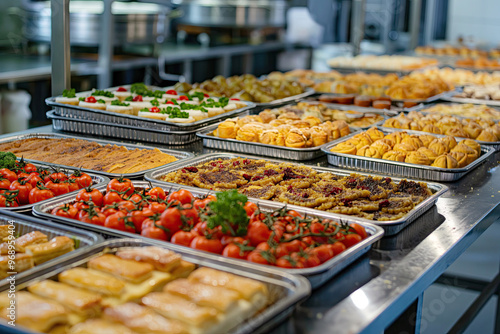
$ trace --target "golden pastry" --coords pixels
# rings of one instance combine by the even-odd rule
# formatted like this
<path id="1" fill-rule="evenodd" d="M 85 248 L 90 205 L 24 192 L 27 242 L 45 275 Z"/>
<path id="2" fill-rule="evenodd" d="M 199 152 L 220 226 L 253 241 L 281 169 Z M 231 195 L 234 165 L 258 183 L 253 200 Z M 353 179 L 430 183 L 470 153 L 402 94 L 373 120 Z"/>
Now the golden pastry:
<path id="1" fill-rule="evenodd" d="M 439 138 L 438 140 L 446 145 L 448 149 L 448 151 L 454 148 L 457 144 L 457 143 L 454 137 L 452 136 L 446 136 L 448 137 Z M 438 153 L 437 150 L 436 152 Z"/>
<path id="2" fill-rule="evenodd" d="M 340 133 L 340 137 L 343 137 L 351 133 L 348 125 L 345 121 L 339 120 L 336 121 L 332 122 L 333 130 L 334 130 L 338 129 Z"/>
<path id="3" fill-rule="evenodd" d="M 283 119 L 277 119 L 269 122 L 268 124 L 274 127 L 277 127 L 282 125 L 289 124 L 290 122 L 289 120 Z"/>
<path id="4" fill-rule="evenodd" d="M 326 132 L 327 136 L 327 140 L 328 142 L 339 138 L 341 137 L 340 133 L 340 129 L 338 129 L 338 125 L 334 127 L 332 122 L 328 121 L 323 123 L 319 126 Z"/>
<path id="5" fill-rule="evenodd" d="M 357 151 L 357 150 L 356 146 L 349 142 L 342 142 L 333 147 L 333 148 L 329 151 L 338 153 L 347 154 L 356 155 Z"/>
<path id="6" fill-rule="evenodd" d="M 435 140 L 431 142 L 428 146 L 428 148 L 432 149 L 438 156 L 448 152 L 449 150 L 446 144 L 439 140 L 440 139 L 435 139 Z"/>
<path id="7" fill-rule="evenodd" d="M 294 112 L 285 112 L 278 116 L 278 120 L 299 120 L 302 118 Z"/>
<path id="8" fill-rule="evenodd" d="M 31 245 L 25 247 L 26 253 L 27 254 L 32 256 L 35 265 L 43 263 L 74 250 L 74 241 L 68 237 L 64 236 L 58 236 L 45 243 Z"/>
<path id="9" fill-rule="evenodd" d="M 465 139 L 461 141 L 460 140 L 459 144 L 464 144 L 470 147 L 476 151 L 479 157 L 481 154 L 481 146 L 477 141 L 470 139 Z"/>
<path id="10" fill-rule="evenodd" d="M 269 123 L 274 120 L 276 119 L 276 115 L 269 111 L 269 110 L 265 110 L 259 113 L 259 117 L 260 117 L 263 123 Z"/>
<path id="11" fill-rule="evenodd" d="M 376 144 L 379 145 L 377 144 L 382 144 L 382 143 L 387 145 L 392 148 L 395 144 L 392 140 L 389 139 L 384 137 L 384 138 L 378 140 L 373 143 L 372 145 Z"/>
<path id="12" fill-rule="evenodd" d="M 379 154 L 381 159 L 384 154 L 392 149 L 392 147 L 385 142 L 381 141 L 383 140 L 379 140 L 375 142 L 370 146 L 370 147 L 377 150 L 378 153 Z"/>
<path id="13" fill-rule="evenodd" d="M 445 132 L 446 135 L 451 136 L 457 137 L 468 138 L 469 136 L 467 132 L 463 129 L 459 127 L 454 127 L 456 128 L 450 128 L 447 130 Z"/>
<path id="14" fill-rule="evenodd" d="M 310 126 L 309 122 L 301 120 L 296 120 L 290 123 L 293 127 L 301 129 L 307 129 L 311 127 L 311 124 Z"/>
<path id="15" fill-rule="evenodd" d="M 483 126 L 482 128 L 478 123 L 472 121 L 467 123 L 464 127 L 465 132 L 468 134 L 468 137 L 473 138 L 477 138 L 483 130 Z"/>
<path id="16" fill-rule="evenodd" d="M 357 149 L 367 145 L 371 145 L 373 142 L 369 135 L 368 135 L 364 132 L 362 132 L 352 137 L 349 141 L 355 144 Z"/>
<path id="17" fill-rule="evenodd" d="M 422 152 L 414 151 L 413 152 L 409 152 L 406 157 L 405 160 L 406 163 L 410 163 L 424 165 L 430 165 L 431 163 L 430 159 L 424 154 Z"/>
<path id="18" fill-rule="evenodd" d="M 376 128 L 377 127 L 373 127 L 364 132 L 370 136 L 370 137 L 374 142 L 381 139 L 385 137 L 385 134 L 381 131 Z"/>
<path id="19" fill-rule="evenodd" d="M 243 117 L 237 119 L 237 125 L 238 127 L 242 127 L 247 124 L 252 123 L 263 123 L 262 119 L 257 115 L 251 115 Z"/>
<path id="20" fill-rule="evenodd" d="M 277 130 L 285 137 L 287 136 L 289 131 L 293 128 L 291 125 L 287 124 L 283 124 L 274 128 Z"/>
<path id="21" fill-rule="evenodd" d="M 214 136 L 216 136 L 220 138 L 229 138 L 233 139 L 235 138 L 239 128 L 236 123 L 232 120 L 226 120 L 220 124 L 214 132 Z"/>
<path id="22" fill-rule="evenodd" d="M 412 145 L 404 143 L 401 143 L 399 144 L 394 145 L 393 150 L 398 151 L 399 151 L 407 153 L 412 151 L 416 151 L 418 149 Z"/>
<path id="23" fill-rule="evenodd" d="M 356 155 L 361 156 L 365 156 L 366 151 L 370 148 L 370 145 L 366 145 L 362 147 L 357 149 L 357 151 Z"/>
<path id="24" fill-rule="evenodd" d="M 181 265 L 181 255 L 169 250 L 157 247 L 152 246 L 148 247 L 137 247 L 119 250 L 116 254 L 119 258 L 127 260 L 132 260 L 140 262 L 148 263 L 154 266 L 155 269 L 164 272 L 170 272 L 176 268 Z"/>
<path id="25" fill-rule="evenodd" d="M 148 263 L 141 263 L 130 260 L 125 260 L 111 254 L 107 254 L 91 259 L 88 263 L 89 268 L 102 271 L 113 275 L 119 278 L 125 279 L 134 283 L 140 283 L 151 277 L 154 266 Z"/>
<path id="26" fill-rule="evenodd" d="M 430 143 L 436 139 L 436 137 L 432 135 L 429 135 L 425 134 L 423 135 L 419 135 L 419 138 L 422 142 L 425 147 L 428 147 Z"/>
<path id="27" fill-rule="evenodd" d="M 87 268 L 76 267 L 65 271 L 64 271 L 58 275 L 58 280 L 63 283 L 88 290 L 100 293 L 100 294 L 114 296 L 120 296 L 125 291 L 125 282 L 109 274 L 100 271 Z"/>
<path id="28" fill-rule="evenodd" d="M 320 146 L 328 142 L 328 136 L 327 134 L 324 130 L 317 126 L 311 128 L 311 135 L 312 145 L 313 147 Z"/>
<path id="29" fill-rule="evenodd" d="M 384 153 L 385 153 L 388 151 L 380 148 L 382 148 L 381 146 L 377 147 L 370 146 L 365 150 L 364 155 L 365 157 L 380 158 L 382 158 Z"/>
<path id="30" fill-rule="evenodd" d="M 100 318 L 90 319 L 84 322 L 78 324 L 74 326 L 69 330 L 68 334 L 94 334 L 98 333 L 115 334 L 138 334 L 134 332 L 127 327 L 121 324 Z"/>
<path id="31" fill-rule="evenodd" d="M 448 153 L 455 158 L 457 162 L 457 168 L 462 168 L 466 166 L 467 166 L 468 163 L 467 158 L 468 158 L 466 153 L 460 152 L 452 152 Z"/>
<path id="32" fill-rule="evenodd" d="M 286 135 L 285 146 L 287 147 L 298 148 L 302 148 L 306 147 L 307 142 L 307 138 L 305 136 L 300 130 L 301 129 L 291 129 L 287 136 Z"/>
<path id="33" fill-rule="evenodd" d="M 423 132 L 427 132 L 437 134 L 442 134 L 442 132 L 439 127 L 436 126 L 432 124 L 427 124 L 429 125 L 425 125 L 422 129 Z"/>
<path id="34" fill-rule="evenodd" d="M 496 135 L 492 130 L 486 129 L 481 132 L 481 133 L 476 139 L 476 140 L 488 142 L 494 142 L 498 141 L 498 139 Z"/>
<path id="35" fill-rule="evenodd" d="M 435 151 L 429 148 L 425 147 L 421 147 L 416 151 L 425 154 L 429 159 L 431 162 L 435 162 L 434 161 L 437 157 L 438 156 Z"/>
<path id="36" fill-rule="evenodd" d="M 448 154 L 444 154 L 437 157 L 432 165 L 433 167 L 446 168 L 456 168 L 458 167 L 458 163 L 457 161 L 452 155 Z"/>
<path id="37" fill-rule="evenodd" d="M 396 151 L 392 150 L 385 153 L 382 158 L 386 160 L 396 161 L 400 162 L 404 162 L 406 157 L 406 153 L 400 151 Z"/>
<path id="38" fill-rule="evenodd" d="M 250 123 L 243 125 L 238 131 L 235 139 L 237 140 L 249 142 L 258 142 L 259 138 L 260 135 L 263 131 L 262 127 L 256 123 Z"/>
<path id="39" fill-rule="evenodd" d="M 417 131 L 421 131 L 422 129 L 422 128 L 418 122 L 413 121 L 409 123 L 409 129 L 412 130 Z"/>
<path id="40" fill-rule="evenodd" d="M 401 123 L 398 119 L 394 118 L 388 118 L 383 124 L 384 127 L 396 128 L 398 129 L 402 128 L 402 124 Z"/>
<path id="41" fill-rule="evenodd" d="M 272 130 L 267 130 L 263 131 L 259 138 L 259 142 L 263 144 L 274 145 L 280 146 L 284 146 L 285 142 L 284 137 L 277 129 L 270 129 Z"/>
<path id="42" fill-rule="evenodd" d="M 466 154 L 467 156 L 467 164 L 469 164 L 479 157 L 476 151 L 472 148 L 462 143 L 462 144 L 457 145 L 456 147 L 452 149 L 452 152 L 461 152 Z"/>
<path id="43" fill-rule="evenodd" d="M 499 138 L 500 140 L 500 124 L 496 124 L 492 125 L 489 129 L 490 130 L 497 136 L 497 142 Z"/>
<path id="44" fill-rule="evenodd" d="M 309 123 L 309 127 L 312 127 L 317 126 L 322 123 L 321 119 L 317 118 L 319 117 L 311 116 L 307 116 L 301 121 L 305 121 Z"/>
<path id="45" fill-rule="evenodd" d="M 412 135 L 407 137 L 402 140 L 402 144 L 407 144 L 412 146 L 416 149 L 420 148 L 420 147 L 424 146 L 422 141 L 420 140 L 418 136 L 414 135 Z"/>
<path id="46" fill-rule="evenodd" d="M 402 135 L 405 133 L 401 132 L 394 132 L 385 136 L 385 139 L 389 139 L 390 140 L 395 144 L 393 145 L 401 143 L 403 139 L 405 136 Z"/>

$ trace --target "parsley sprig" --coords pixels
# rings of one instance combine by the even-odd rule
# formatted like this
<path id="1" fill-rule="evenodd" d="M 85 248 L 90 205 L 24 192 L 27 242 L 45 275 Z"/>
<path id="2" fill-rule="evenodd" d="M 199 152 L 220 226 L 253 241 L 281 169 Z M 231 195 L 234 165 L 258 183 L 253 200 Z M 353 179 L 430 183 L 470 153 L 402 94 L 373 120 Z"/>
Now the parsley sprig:
<path id="1" fill-rule="evenodd" d="M 217 200 L 207 204 L 208 209 L 206 215 L 207 227 L 212 229 L 218 226 L 221 226 L 223 232 L 230 231 L 233 236 L 240 235 L 245 235 L 247 232 L 249 219 L 243 205 L 247 202 L 247 197 L 244 195 L 237 192 L 237 190 L 232 190 L 228 191 L 222 192 L 216 194 Z M 236 226 L 236 230 L 232 228 Z"/>

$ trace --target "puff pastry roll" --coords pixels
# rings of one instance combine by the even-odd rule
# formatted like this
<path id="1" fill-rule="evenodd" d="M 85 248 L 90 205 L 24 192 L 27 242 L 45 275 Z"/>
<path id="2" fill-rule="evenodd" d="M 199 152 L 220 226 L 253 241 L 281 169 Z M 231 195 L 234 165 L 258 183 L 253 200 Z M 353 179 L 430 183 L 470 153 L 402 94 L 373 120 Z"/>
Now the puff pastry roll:
<path id="1" fill-rule="evenodd" d="M 37 244 L 29 246 L 26 246 L 26 253 L 32 255 L 35 266 L 45 262 L 74 250 L 74 241 L 66 236 L 58 236 L 45 243 Z"/>
<path id="2" fill-rule="evenodd" d="M 105 295 L 118 296 L 125 291 L 125 282 L 114 277 L 114 276 L 96 270 L 85 268 L 77 267 L 65 271 L 59 274 L 58 277 L 59 281 L 79 288 L 83 288 L 92 291 Z"/>
<path id="3" fill-rule="evenodd" d="M 0 256 L 0 279 L 8 277 L 7 273 L 13 271 L 19 273 L 30 269 L 34 266 L 33 257 L 30 255 L 24 253 L 20 253 L 15 255 L 15 264 L 14 268 L 9 268 L 9 260 L 8 256 Z"/>
<path id="4" fill-rule="evenodd" d="M 9 236 L 10 232 L 10 230 L 9 225 L 0 225 L 0 240 L 2 240 L 2 241 Z"/>
<path id="5" fill-rule="evenodd" d="M 98 316 L 101 312 L 101 296 L 96 293 L 90 292 L 70 286 L 65 284 L 50 280 L 44 280 L 28 287 L 29 291 L 43 298 L 49 298 L 57 301 L 76 313 L 87 317 Z"/>
<path id="6" fill-rule="evenodd" d="M 192 302 L 182 297 L 165 292 L 157 293 L 151 293 L 142 298 L 142 303 L 154 310 L 158 313 L 168 318 L 178 320 L 192 327 L 199 329 L 206 329 L 213 326 L 217 323 L 217 317 L 219 313 L 215 308 L 199 306 Z"/>
<path id="7" fill-rule="evenodd" d="M 24 235 L 20 237 L 15 240 L 15 248 L 16 252 L 24 253 L 26 246 L 48 242 L 47 236 L 41 232 L 37 231 L 33 231 Z M 8 243 L 6 242 L 1 244 L 0 245 L 0 252 L 2 256 L 8 254 Z"/>
<path id="8" fill-rule="evenodd" d="M 148 308 L 134 303 L 128 303 L 115 307 L 106 309 L 105 314 L 107 318 L 113 321 L 118 322 L 139 333 L 152 334 L 178 334 L 187 333 L 186 328 L 178 321 L 167 319 Z"/>
<path id="9" fill-rule="evenodd" d="M 112 334 L 132 334 L 136 333 L 125 326 L 119 323 L 112 322 L 104 319 L 91 319 L 74 326 L 68 331 L 68 334 L 95 334 L 99 333 Z"/>
<path id="10" fill-rule="evenodd" d="M 16 325 L 23 326 L 35 331 L 45 332 L 57 324 L 64 324 L 68 322 L 67 310 L 60 304 L 54 301 L 45 300 L 26 291 L 20 291 L 16 293 L 16 302 L 17 306 L 16 313 Z M 7 317 L 9 311 L 4 306 L 0 312 L 0 317 L 9 321 L 10 321 Z M 5 305 L 5 302 L 9 303 L 8 295 L 5 293 L 0 296 L 0 305 Z"/>
<path id="11" fill-rule="evenodd" d="M 136 283 L 142 282 L 151 277 L 154 268 L 152 264 L 138 262 L 130 260 L 125 260 L 111 254 L 105 254 L 89 261 L 87 265 L 90 268 L 106 272 L 120 278 L 126 279 L 128 281 Z"/>
<path id="12" fill-rule="evenodd" d="M 169 250 L 157 247 L 151 246 L 149 247 L 142 247 L 132 248 L 121 250 L 116 253 L 116 256 L 126 260 L 135 260 L 135 261 L 148 263 L 154 266 L 155 269 L 161 271 L 166 272 L 170 272 L 181 264 L 181 255 Z"/>
<path id="13" fill-rule="evenodd" d="M 241 298 L 245 299 L 250 302 L 256 307 L 261 308 L 267 303 L 268 291 L 266 285 L 258 281 L 238 276 L 225 272 L 205 267 L 197 269 L 189 275 L 188 280 L 192 282 L 197 282 L 216 287 L 222 287 L 237 292 Z"/>
<path id="14" fill-rule="evenodd" d="M 228 313 L 231 309 L 238 308 L 239 293 L 220 287 L 216 287 L 190 281 L 186 279 L 178 279 L 165 285 L 164 291 L 177 295 L 192 301 L 199 305 L 199 306 L 212 307 L 224 313 Z"/>
<path id="15" fill-rule="evenodd" d="M 173 277 L 178 278 L 184 278 L 188 277 L 191 272 L 195 270 L 196 266 L 193 263 L 182 260 L 181 259 L 180 265 L 174 269 L 171 273 Z"/>

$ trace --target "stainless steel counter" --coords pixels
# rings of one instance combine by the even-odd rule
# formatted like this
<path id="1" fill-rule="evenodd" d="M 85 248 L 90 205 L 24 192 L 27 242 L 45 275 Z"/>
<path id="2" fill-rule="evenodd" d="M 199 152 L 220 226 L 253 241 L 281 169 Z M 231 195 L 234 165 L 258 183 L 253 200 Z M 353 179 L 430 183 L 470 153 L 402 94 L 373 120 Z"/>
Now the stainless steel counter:
<path id="1" fill-rule="evenodd" d="M 373 333 L 382 332 L 436 280 L 445 270 L 452 263 L 500 216 L 500 172 L 499 167 L 500 153 L 497 152 L 491 159 L 457 182 L 447 184 L 450 188 L 449 192 L 440 198 L 434 207 L 397 235 L 381 239 L 370 252 L 323 286 L 313 292 L 312 296 L 300 306 L 288 320 L 271 333 Z M 197 153 L 215 152 L 205 148 L 198 142 L 179 149 Z M 307 163 L 328 167 L 325 157 Z M 450 302 L 450 296 L 435 296 L 444 305 Z M 52 132 L 51 126 L 28 130 L 39 132 Z"/>

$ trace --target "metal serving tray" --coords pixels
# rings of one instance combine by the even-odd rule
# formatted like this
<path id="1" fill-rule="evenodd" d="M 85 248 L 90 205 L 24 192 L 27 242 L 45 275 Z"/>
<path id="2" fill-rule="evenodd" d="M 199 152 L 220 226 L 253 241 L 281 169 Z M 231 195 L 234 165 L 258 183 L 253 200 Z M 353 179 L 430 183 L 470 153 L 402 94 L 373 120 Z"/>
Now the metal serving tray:
<path id="1" fill-rule="evenodd" d="M 295 95 L 280 99 L 274 100 L 270 102 L 264 103 L 254 103 L 257 108 L 254 110 L 261 110 L 273 107 L 275 107 L 288 103 L 300 100 L 315 93 L 314 89 L 310 88 L 306 88 L 304 92 L 300 94 Z"/>
<path id="2" fill-rule="evenodd" d="M 396 234 L 433 206 L 439 197 L 448 191 L 448 187 L 438 183 L 427 182 L 428 187 L 432 190 L 434 194 L 419 204 L 405 216 L 399 219 L 390 221 L 376 221 L 344 214 L 328 213 L 331 217 L 335 217 L 346 221 L 366 223 L 370 223 L 381 227 L 385 230 L 385 235 L 391 235 Z M 146 180 L 173 187 L 179 187 L 196 190 L 201 188 L 190 187 L 169 182 L 161 181 L 160 177 L 166 174 L 188 166 L 192 166 L 201 163 L 216 159 L 220 159 L 245 158 L 257 160 L 261 160 L 264 158 L 250 155 L 231 153 L 212 153 L 198 156 L 182 163 L 176 166 L 167 166 L 161 169 L 145 174 Z M 311 165 L 305 165 L 321 173 L 327 172 L 342 176 L 348 176 L 352 172 L 340 169 L 319 167 Z M 288 204 L 287 207 L 302 212 L 306 212 L 316 215 L 325 214 L 325 211 L 317 210 L 295 205 Z M 265 160 L 270 162 L 279 163 L 286 162 L 278 159 L 270 159 L 266 158 Z M 281 203 L 275 201 L 261 200 L 257 200 L 267 203 Z M 402 181 L 402 178 L 391 178 L 396 182 Z M 357 173 L 366 176 L 376 174 L 361 173 Z"/>
<path id="3" fill-rule="evenodd" d="M 50 97 L 45 100 L 47 105 L 55 109 L 54 114 L 58 116 L 80 120 L 84 120 L 122 125 L 146 129 L 151 129 L 163 131 L 188 131 L 197 130 L 207 125 L 215 123 L 227 118 L 245 115 L 249 115 L 249 110 L 256 106 L 252 102 L 240 101 L 247 106 L 202 120 L 191 123 L 176 123 L 131 115 L 123 114 L 102 110 L 88 108 L 55 102 L 55 97 Z"/>
<path id="4" fill-rule="evenodd" d="M 102 237 L 92 232 L 53 223 L 48 221 L 18 213 L 1 211 L 0 214 L 0 225 L 7 225 L 11 223 L 15 227 L 14 234 L 20 236 L 35 231 L 39 231 L 47 235 L 48 240 L 58 236 L 66 236 L 75 240 L 75 250 L 48 261 L 23 272 L 16 274 L 16 280 L 21 280 L 29 276 L 32 276 L 39 272 L 52 267 L 59 262 L 74 254 L 78 254 L 92 246 L 102 241 Z M 11 284 L 6 278 L 0 281 L 0 290 L 2 290 Z"/>
<path id="5" fill-rule="evenodd" d="M 137 127 L 127 126 L 113 123 L 109 123 L 85 120 L 74 118 L 69 118 L 55 115 L 54 110 L 47 112 L 47 118 L 52 120 L 53 130 L 58 131 L 72 132 L 94 136 L 104 136 L 114 138 L 155 143 L 165 145 L 187 145 L 200 139 L 195 135 L 197 130 L 183 131 L 166 131 Z"/>
<path id="6" fill-rule="evenodd" d="M 463 103 L 440 102 L 438 103 L 424 104 L 420 104 L 416 106 L 410 108 L 406 108 L 403 110 L 404 112 L 417 111 L 430 115 L 435 114 L 445 116 L 454 116 L 454 117 L 467 119 L 474 118 L 481 118 L 478 116 L 473 117 L 458 115 L 460 114 L 443 114 L 436 112 L 425 112 L 424 110 L 434 107 L 438 105 L 454 105 L 461 104 Z M 486 103 L 482 102 L 484 103 L 479 103 L 474 105 L 485 105 L 500 112 L 500 109 L 489 106 Z M 500 117 L 499 119 L 490 119 L 493 121 L 500 121 Z"/>
<path id="7" fill-rule="evenodd" d="M 103 145 L 109 145 L 107 144 L 122 146 L 128 149 L 146 149 L 148 150 L 157 149 L 164 153 L 169 154 L 180 160 L 172 163 L 175 164 L 186 158 L 193 157 L 192 153 L 153 147 L 134 144 L 115 142 L 117 141 L 101 140 L 90 138 L 80 137 L 72 135 L 68 135 L 49 133 L 27 133 L 29 134 L 1 137 L 0 139 L 0 143 L 4 143 L 9 142 L 32 138 L 51 138 L 55 139 L 66 138 L 71 138 L 84 140 L 97 143 Z M 83 171 L 103 175 L 112 178 L 123 176 L 129 178 L 135 178 L 142 177 L 147 172 L 162 168 L 163 166 L 145 170 L 139 172 L 122 174 L 116 173 L 110 173 L 102 171 L 98 171 L 89 169 L 80 169 Z M 75 167 L 28 159 L 24 161 L 34 162 L 49 166 L 54 166 L 72 169 L 76 169 Z M 98 136 L 103 135 L 100 133 L 94 135 Z"/>
<path id="8" fill-rule="evenodd" d="M 278 269 L 289 274 L 293 274 L 302 275 L 309 279 L 314 289 L 324 283 L 347 266 L 369 250 L 372 244 L 382 237 L 383 233 L 383 228 L 364 222 L 359 223 L 364 226 L 370 236 L 366 239 L 337 256 L 319 266 L 313 268 L 297 269 Z M 75 201 L 75 195 L 71 196 L 67 195 L 36 206 L 33 210 L 33 213 L 38 216 L 60 222 L 69 225 L 77 225 L 83 228 L 92 230 L 98 233 L 110 235 L 118 237 L 134 237 L 150 241 L 151 239 L 137 234 L 115 230 L 105 227 L 85 223 L 75 220 L 57 216 L 50 214 L 53 209 L 61 205 Z M 159 186 L 166 190 L 183 189 L 189 189 L 196 196 L 205 195 L 214 191 L 204 189 L 187 187 L 180 185 L 169 186 L 156 182 L 152 182 L 153 186 Z M 261 210 L 269 211 L 282 208 L 284 204 L 278 202 L 266 201 L 258 199 L 251 199 L 251 201 L 257 203 Z M 330 214 L 325 212 L 317 211 L 313 213 L 307 212 L 301 206 L 295 210 L 323 218 L 335 218 Z M 150 187 L 150 182 L 144 181 L 133 181 L 134 187 L 141 188 Z M 95 188 L 101 191 L 106 191 L 106 184 Z M 195 250 L 191 251 L 196 254 L 206 254 L 206 252 Z M 249 261 L 241 260 L 236 260 L 240 263 L 246 264 Z M 161 245 L 166 242 L 160 241 Z M 351 218 L 350 221 L 356 221 Z"/>
<path id="9" fill-rule="evenodd" d="M 0 210 L 6 210 L 20 212 L 31 212 L 32 208 L 35 204 L 26 204 L 21 206 L 13 207 L 0 207 Z M 93 186 L 101 184 L 106 184 L 111 180 L 104 176 L 98 175 L 91 173 L 86 173 L 91 177 L 93 182 Z M 45 165 L 45 164 L 34 163 L 35 166 L 49 169 L 54 166 Z M 78 170 L 74 168 L 64 168 L 64 172 L 71 173 Z M 70 194 L 76 194 L 79 190 L 74 191 Z M 46 201 L 44 200 L 36 203 L 42 203 Z"/>
<path id="10" fill-rule="evenodd" d="M 500 106 L 500 101 L 492 100 L 479 99 L 465 98 L 451 96 L 447 96 L 447 97 L 440 98 L 446 101 L 458 103 L 462 103 L 481 104 L 485 104 L 491 106 Z"/>
<path id="11" fill-rule="evenodd" d="M 488 157 L 494 153 L 496 149 L 488 147 L 481 146 L 482 155 L 477 159 L 465 167 L 451 169 L 422 165 L 386 160 L 378 158 L 373 158 L 347 154 L 343 154 L 329 151 L 334 146 L 349 139 L 353 136 L 351 134 L 332 143 L 322 146 L 322 150 L 327 154 L 328 163 L 332 165 L 357 171 L 374 171 L 389 175 L 415 178 L 436 181 L 443 181 L 447 182 L 456 181 L 488 159 Z M 422 135 L 430 133 L 407 130 L 380 127 L 379 130 L 386 134 L 394 132 L 404 131 L 410 134 Z M 431 134 L 439 138 L 446 137 L 445 135 Z"/>
<path id="12" fill-rule="evenodd" d="M 244 153 L 255 154 L 277 158 L 302 161 L 305 160 L 311 160 L 324 155 L 324 152 L 321 151 L 321 146 L 306 148 L 295 148 L 251 142 L 247 142 L 234 139 L 221 138 L 211 135 L 217 128 L 219 124 L 215 124 L 204 129 L 196 133 L 198 137 L 203 138 L 203 145 L 206 147 L 216 149 L 234 151 Z M 355 133 L 360 131 L 350 130 Z"/>
<path id="13" fill-rule="evenodd" d="M 17 292 L 36 282 L 47 279 L 57 279 L 57 275 L 63 271 L 71 268 L 84 266 L 89 260 L 105 253 L 114 253 L 121 248 L 156 246 L 174 251 L 182 255 L 183 259 L 203 267 L 207 267 L 263 282 L 268 288 L 272 303 L 262 311 L 227 332 L 232 334 L 255 333 L 263 333 L 277 325 L 291 314 L 297 304 L 309 296 L 311 289 L 307 280 L 300 276 L 294 275 L 266 266 L 258 266 L 251 263 L 244 263 L 202 252 L 192 252 L 188 247 L 176 247 L 176 245 L 158 242 L 133 239 L 118 239 L 104 242 L 59 263 L 50 270 L 45 271 L 42 275 L 33 275 L 17 281 Z M 0 324 L 0 332 L 25 333 L 27 332 L 4 324 Z"/>

